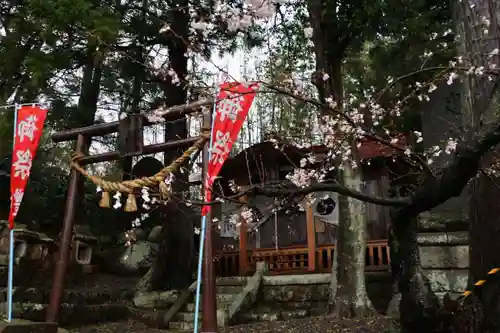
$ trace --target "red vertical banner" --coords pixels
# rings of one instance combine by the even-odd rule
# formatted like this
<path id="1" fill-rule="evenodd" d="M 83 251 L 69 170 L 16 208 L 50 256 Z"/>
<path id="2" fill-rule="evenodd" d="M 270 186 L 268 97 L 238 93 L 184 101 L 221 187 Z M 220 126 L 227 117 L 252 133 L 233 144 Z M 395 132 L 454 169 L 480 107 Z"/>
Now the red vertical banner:
<path id="1" fill-rule="evenodd" d="M 249 111 L 255 97 L 258 86 L 256 83 L 247 85 L 240 83 L 231 82 L 220 85 L 220 90 L 216 102 L 212 129 L 211 134 L 210 160 L 208 164 L 207 174 L 205 186 L 205 202 L 211 201 L 211 189 L 214 181 L 221 169 L 223 164 L 230 154 L 234 141 L 236 140 Z M 202 215 L 205 215 L 210 210 L 210 206 L 203 206 Z"/>
<path id="2" fill-rule="evenodd" d="M 42 135 L 45 120 L 47 115 L 47 111 L 36 106 L 23 106 L 17 112 L 17 120 L 15 126 L 11 172 L 11 201 L 9 219 L 9 228 L 13 230 L 15 217 L 17 216 L 24 194 L 25 188 L 28 181 L 34 157 Z"/>

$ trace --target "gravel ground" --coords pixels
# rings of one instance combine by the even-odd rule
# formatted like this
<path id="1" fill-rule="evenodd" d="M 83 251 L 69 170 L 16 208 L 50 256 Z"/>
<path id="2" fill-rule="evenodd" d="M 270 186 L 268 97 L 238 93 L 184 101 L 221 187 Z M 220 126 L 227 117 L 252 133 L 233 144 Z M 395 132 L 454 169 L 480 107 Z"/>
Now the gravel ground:
<path id="1" fill-rule="evenodd" d="M 223 329 L 220 333 L 310 333 L 393 333 L 397 332 L 397 327 L 394 321 L 385 317 L 373 317 L 354 320 L 350 319 L 344 319 L 340 320 L 329 316 L 321 316 L 295 320 L 276 322 L 267 322 L 250 324 L 233 326 Z M 145 332 L 154 333 L 176 332 L 169 330 L 152 329 L 139 322 L 129 320 L 120 322 L 110 323 L 88 326 L 76 329 L 70 330 L 71 333 L 141 333 Z"/>

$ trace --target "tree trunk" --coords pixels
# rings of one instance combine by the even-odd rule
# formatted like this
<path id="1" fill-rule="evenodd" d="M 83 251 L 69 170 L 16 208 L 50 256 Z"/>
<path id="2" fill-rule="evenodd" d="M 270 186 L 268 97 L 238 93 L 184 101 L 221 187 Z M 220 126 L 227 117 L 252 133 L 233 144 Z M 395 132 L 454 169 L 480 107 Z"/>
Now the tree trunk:
<path id="1" fill-rule="evenodd" d="M 329 303 L 334 313 L 339 316 L 346 317 L 362 316 L 374 311 L 366 292 L 365 277 L 365 253 L 366 245 L 365 234 L 364 203 L 350 198 L 340 197 L 340 223 L 337 237 L 330 291 L 331 291 Z M 337 24 L 335 11 L 329 2 L 322 0 L 309 0 L 307 4 L 313 33 L 314 48 L 316 60 L 316 74 L 311 78 L 317 89 L 320 100 L 324 103 L 330 99 L 336 102 L 340 109 L 343 103 L 342 62 L 348 42 L 340 39 Z M 361 183 L 361 169 L 353 170 L 351 166 L 346 163 L 341 177 L 345 185 L 359 190 Z"/>
<path id="2" fill-rule="evenodd" d="M 162 240 L 160 244 L 160 251 L 153 265 L 151 276 L 153 290 L 179 290 L 186 289 L 192 283 L 193 277 L 193 269 L 195 266 L 195 258 L 194 254 L 195 250 L 194 239 L 194 222 L 196 218 L 193 213 L 189 214 L 190 210 L 186 205 L 175 202 L 170 202 L 167 206 L 164 217 L 165 222 L 162 231 Z"/>
<path id="3" fill-rule="evenodd" d="M 102 62 L 104 55 L 98 51 L 97 45 L 89 39 L 87 49 L 85 64 L 83 70 L 83 74 L 79 99 L 78 104 L 78 127 L 90 126 L 94 124 L 97 110 L 97 106 L 99 99 L 101 85 L 102 71 Z M 83 203 L 85 195 L 85 177 L 80 177 L 77 187 L 77 195 L 76 197 L 79 203 L 76 206 L 77 213 L 75 215 L 76 224 L 87 219 L 85 215 L 86 213 Z M 92 140 L 91 138 L 86 138 L 86 149 L 88 150 L 91 144 Z"/>
<path id="4" fill-rule="evenodd" d="M 388 243 L 390 263 L 390 267 L 392 279 L 392 298 L 388 305 L 386 312 L 387 315 L 392 317 L 399 318 L 400 314 L 399 309 L 402 296 L 399 287 L 399 282 L 401 278 L 403 271 L 403 266 L 402 268 L 403 261 L 401 257 L 401 252 L 398 246 L 398 241 L 393 229 L 393 227 L 391 224 L 388 234 Z"/>
<path id="5" fill-rule="evenodd" d="M 486 278 L 489 271 L 493 268 L 500 267 L 500 231 L 499 227 L 500 219 L 500 210 L 496 199 L 500 194 L 500 178 L 493 175 L 487 175 L 489 166 L 499 152 L 498 147 L 492 154 L 488 154 L 483 158 L 482 165 L 486 172 L 478 174 L 476 178 L 472 180 L 469 190 L 470 197 L 469 214 L 470 219 L 469 234 L 470 249 L 469 258 L 469 276 L 468 287 L 472 288 L 475 282 Z M 488 68 L 493 64 L 499 67 L 500 63 L 499 56 L 488 56 L 494 50 L 500 48 L 500 1 L 491 1 L 473 0 L 465 3 L 456 3 L 455 11 L 458 30 L 461 37 L 460 53 L 464 56 L 469 65 Z M 494 106 L 496 97 L 491 95 L 495 84 L 494 80 L 490 80 L 487 75 L 479 76 L 472 75 L 463 84 L 463 96 L 464 124 L 470 134 L 467 139 L 471 140 L 492 122 L 499 118 Z M 468 322 L 473 322 L 481 321 L 481 332 L 498 332 L 500 328 L 500 304 L 499 293 L 500 289 L 498 283 L 487 283 L 472 297 L 478 297 L 484 313 L 479 314 L 480 318 L 466 318 Z M 489 21 L 489 26 L 484 25 L 484 21 Z"/>
<path id="6" fill-rule="evenodd" d="M 191 210 L 184 205 L 176 202 L 172 202 L 167 205 L 162 231 L 162 239 L 159 244 L 159 250 L 158 255 L 151 269 L 143 278 L 138 286 L 144 290 L 152 289 L 156 290 L 183 289 L 187 288 L 192 282 L 195 265 L 194 225 Z M 169 64 L 176 74 L 179 81 L 178 83 L 172 78 L 166 78 L 162 84 L 166 105 L 170 106 L 184 104 L 187 100 L 187 92 L 185 80 L 187 73 L 187 55 L 188 26 L 190 19 L 187 8 L 189 7 L 187 0 L 175 0 L 171 5 L 173 9 L 169 13 L 170 30 L 174 32 L 169 36 L 167 44 L 169 51 Z M 165 141 L 172 141 L 186 138 L 188 134 L 187 123 L 185 119 L 165 124 Z M 177 197 L 182 197 L 189 189 L 187 172 L 177 173 L 172 188 Z M 164 154 L 165 166 L 183 153 L 183 149 L 169 151 Z"/>
<path id="7" fill-rule="evenodd" d="M 429 333 L 436 332 L 441 325 L 440 308 L 437 297 L 431 290 L 429 281 L 422 272 L 417 237 L 418 220 L 416 217 L 401 215 L 394 212 L 391 214 L 395 239 L 390 246 L 397 249 L 397 253 L 398 263 L 393 266 L 398 270 L 398 284 L 401 295 L 400 310 L 400 319 L 402 332 L 407 333 L 419 333 L 424 332 Z"/>
<path id="8" fill-rule="evenodd" d="M 333 99 L 340 107 L 343 102 L 343 86 L 342 63 L 344 56 L 350 40 L 346 38 L 343 39 L 338 27 L 336 8 L 331 2 L 323 0 L 308 0 L 307 3 L 310 24 L 313 29 L 313 35 L 314 49 L 316 60 L 316 72 L 312 79 L 313 83 L 317 88 L 320 100 L 324 103 L 328 97 Z M 329 77 L 324 77 L 325 73 Z"/>
<path id="9" fill-rule="evenodd" d="M 470 208 L 469 242 L 470 246 L 469 251 L 469 269 L 468 290 L 473 289 L 474 282 L 485 279 L 489 281 L 479 290 L 474 290 L 474 295 L 471 297 L 478 297 L 482 306 L 484 313 L 484 318 L 467 318 L 469 322 L 481 321 L 482 332 L 498 332 L 500 328 L 500 290 L 498 282 L 491 283 L 487 273 L 493 268 L 500 267 L 500 236 L 499 221 L 500 208 L 496 199 L 500 195 L 500 191 L 487 176 L 481 175 L 471 183 L 470 192 Z M 499 179 L 495 177 L 497 185 Z"/>
<path id="10" fill-rule="evenodd" d="M 337 240 L 337 264 L 332 266 L 336 268 L 332 275 L 336 274 L 336 294 L 330 297 L 330 304 L 333 305 L 333 311 L 336 316 L 343 317 L 350 317 L 363 316 L 375 313 L 367 294 L 365 284 L 365 259 L 366 247 L 365 232 L 366 228 L 365 219 L 365 203 L 355 199 L 345 197 L 341 197 L 339 207 L 343 221 L 339 224 Z M 342 174 L 344 186 L 361 191 L 361 180 L 360 169 L 353 169 L 347 163 L 344 167 Z"/>

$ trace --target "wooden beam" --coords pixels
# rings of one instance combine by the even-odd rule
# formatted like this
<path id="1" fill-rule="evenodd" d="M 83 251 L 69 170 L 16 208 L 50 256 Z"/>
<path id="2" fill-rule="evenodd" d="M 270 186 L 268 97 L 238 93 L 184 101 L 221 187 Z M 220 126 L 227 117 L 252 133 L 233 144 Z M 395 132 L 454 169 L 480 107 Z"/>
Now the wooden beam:
<path id="1" fill-rule="evenodd" d="M 316 239 L 315 224 L 313 210 L 312 206 L 308 203 L 306 203 L 307 207 L 306 211 L 307 211 L 306 217 L 307 231 L 308 258 L 308 271 L 312 272 L 316 271 Z"/>
<path id="2" fill-rule="evenodd" d="M 113 121 L 115 122 L 96 124 L 85 127 L 77 128 L 61 132 L 57 132 L 52 135 L 52 140 L 55 142 L 63 142 L 77 139 L 78 135 L 83 135 L 88 138 L 95 136 L 102 136 L 113 133 L 118 132 L 119 128 L 119 121 Z M 170 107 L 164 111 L 169 111 L 162 117 L 166 121 L 174 121 L 192 113 L 199 111 L 199 109 L 205 106 L 213 104 L 214 100 L 212 98 L 207 100 L 202 100 L 188 104 L 179 105 Z M 153 124 L 145 119 L 144 119 L 144 126 L 151 125 Z"/>
<path id="3" fill-rule="evenodd" d="M 188 147 L 192 145 L 200 139 L 198 137 L 183 139 L 161 143 L 144 146 L 142 153 L 137 155 L 152 154 L 165 151 L 165 150 L 177 148 Z M 80 165 L 85 165 L 102 162 L 118 160 L 122 157 L 119 151 L 113 151 L 89 156 L 85 156 L 78 160 Z M 135 154 L 131 154 L 128 156 L 135 156 Z"/>

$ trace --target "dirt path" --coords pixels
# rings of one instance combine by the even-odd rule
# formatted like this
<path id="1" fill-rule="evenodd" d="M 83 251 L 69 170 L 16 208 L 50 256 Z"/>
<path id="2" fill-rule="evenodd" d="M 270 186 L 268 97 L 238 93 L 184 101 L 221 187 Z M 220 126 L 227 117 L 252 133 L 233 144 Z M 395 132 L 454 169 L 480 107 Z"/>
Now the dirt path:
<path id="1" fill-rule="evenodd" d="M 220 333 L 394 333 L 398 332 L 397 327 L 394 321 L 385 317 L 372 317 L 355 320 L 345 319 L 341 320 L 331 317 L 320 316 L 287 321 L 273 322 L 267 322 L 233 326 L 221 330 Z M 176 332 L 169 330 L 161 330 L 149 328 L 141 323 L 132 320 L 119 322 L 88 326 L 69 331 L 72 333 L 143 333 L 157 333 Z"/>

